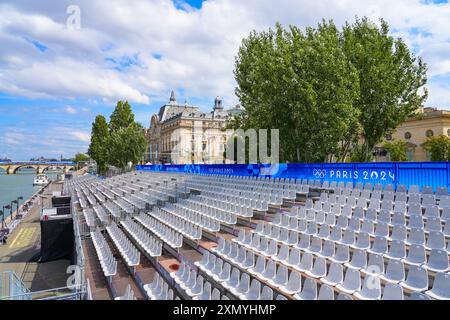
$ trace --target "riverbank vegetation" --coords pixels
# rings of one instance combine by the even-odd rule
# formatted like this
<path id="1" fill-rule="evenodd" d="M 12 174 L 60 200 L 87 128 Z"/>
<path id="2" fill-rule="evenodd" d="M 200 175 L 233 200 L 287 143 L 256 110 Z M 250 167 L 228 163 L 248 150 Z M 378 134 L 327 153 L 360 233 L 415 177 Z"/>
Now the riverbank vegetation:
<path id="1" fill-rule="evenodd" d="M 130 105 L 127 101 L 119 101 L 113 113 L 111 114 L 109 124 L 104 116 L 98 115 L 92 125 L 91 138 L 88 154 L 96 161 L 99 173 L 105 173 L 108 165 L 112 165 L 124 170 L 129 162 L 136 164 L 142 159 L 146 149 L 146 140 L 144 134 L 144 128 L 139 123 L 135 122 L 135 118 Z"/>

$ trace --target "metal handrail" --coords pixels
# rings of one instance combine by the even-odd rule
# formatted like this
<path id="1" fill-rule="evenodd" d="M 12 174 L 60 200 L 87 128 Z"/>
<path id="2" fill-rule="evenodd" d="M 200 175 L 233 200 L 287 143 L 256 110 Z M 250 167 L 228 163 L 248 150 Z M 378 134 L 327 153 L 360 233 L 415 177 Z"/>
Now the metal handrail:
<path id="1" fill-rule="evenodd" d="M 26 299 L 28 299 L 27 296 L 30 292 L 28 288 L 24 284 L 20 278 L 12 271 L 6 271 L 1 273 L 0 274 L 0 300 L 9 300 L 13 296 L 16 291 L 21 292 L 20 296 L 22 296 Z M 10 294 L 13 293 L 13 295 Z"/>
<path id="2" fill-rule="evenodd" d="M 10 296 L 0 297 L 0 300 L 23 300 L 17 298 L 25 297 L 31 299 L 32 297 L 33 296 L 42 294 L 55 292 L 62 291 L 72 291 L 60 296 L 47 297 L 38 299 L 36 300 L 49 300 L 66 296 L 74 296 L 79 295 L 80 297 L 86 292 L 82 290 L 80 290 L 76 286 L 73 286 L 69 287 L 65 287 L 55 288 L 37 291 L 32 291 L 34 292 L 29 291 L 26 293 L 15 295 Z M 74 288 L 77 291 L 73 292 Z M 82 286 L 83 285 L 78 286 L 81 288 Z"/>

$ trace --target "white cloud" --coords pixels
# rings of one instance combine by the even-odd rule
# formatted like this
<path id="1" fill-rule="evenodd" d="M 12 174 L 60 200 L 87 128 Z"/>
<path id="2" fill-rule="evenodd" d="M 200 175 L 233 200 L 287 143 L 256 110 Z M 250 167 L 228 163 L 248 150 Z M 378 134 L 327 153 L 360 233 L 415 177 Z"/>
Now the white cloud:
<path id="1" fill-rule="evenodd" d="M 44 0 L 31 3 L 25 0 L 16 0 L 0 6 L 0 91 L 10 94 L 36 98 L 76 98 L 112 102 L 118 99 L 127 99 L 133 102 L 147 104 L 154 100 L 166 99 L 167 93 L 172 89 L 183 88 L 186 97 L 209 98 L 219 95 L 224 96 L 226 103 L 230 105 L 237 102 L 234 94 L 235 82 L 233 77 L 234 59 L 242 39 L 253 29 L 262 30 L 272 27 L 279 20 L 283 25 L 294 24 L 304 27 L 317 24 L 322 18 L 333 19 L 338 24 L 354 20 L 354 16 L 384 17 L 392 27 L 392 33 L 405 39 L 428 62 L 430 78 L 450 73 L 450 4 L 428 5 L 420 0 L 372 0 L 362 1 L 352 0 L 320 1 L 298 0 L 284 0 L 275 2 L 268 0 L 209 0 L 204 2 L 201 10 L 177 10 L 171 0 L 152 0 L 142 1 L 116 0 L 107 1 L 93 0 L 80 0 L 77 4 L 81 7 L 82 30 L 69 30 L 64 27 L 67 16 L 65 9 L 72 2 Z M 430 104 L 437 100 L 448 101 L 450 94 L 444 92 L 435 85 L 430 85 Z M 25 39 L 33 39 L 49 48 L 42 52 Z"/>
<path id="2" fill-rule="evenodd" d="M 64 109 L 67 114 L 75 114 L 77 113 L 77 109 L 75 108 L 70 106 L 66 106 L 65 109 Z"/>
<path id="3" fill-rule="evenodd" d="M 65 156 L 70 157 L 79 152 L 86 152 L 90 141 L 90 134 L 76 127 L 65 127 L 48 125 L 42 127 L 37 130 L 26 126 L 18 127 L 4 127 L 0 132 L 0 140 L 2 143 L 0 146 L 0 155 L 11 157 L 15 160 L 27 160 L 32 157 L 46 156 L 49 157 L 58 157 L 62 154 Z"/>
<path id="4" fill-rule="evenodd" d="M 69 135 L 75 139 L 80 141 L 83 142 L 89 143 L 90 141 L 90 134 L 85 132 L 75 131 L 71 131 L 73 132 L 68 132 Z"/>

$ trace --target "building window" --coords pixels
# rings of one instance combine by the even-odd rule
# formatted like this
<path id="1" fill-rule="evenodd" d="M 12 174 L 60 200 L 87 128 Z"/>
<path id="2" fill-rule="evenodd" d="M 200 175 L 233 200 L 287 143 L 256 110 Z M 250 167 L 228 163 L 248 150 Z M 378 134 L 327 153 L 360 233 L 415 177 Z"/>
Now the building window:
<path id="1" fill-rule="evenodd" d="M 407 140 L 411 139 L 412 135 L 410 132 L 406 132 L 404 136 L 405 139 Z"/>
<path id="2" fill-rule="evenodd" d="M 426 157 L 426 161 L 431 161 L 431 154 L 427 149 L 425 152 Z"/>
<path id="3" fill-rule="evenodd" d="M 407 149 L 406 155 L 409 162 L 412 162 L 414 159 L 414 150 L 410 149 L 408 151 Z"/>
<path id="4" fill-rule="evenodd" d="M 386 135 L 386 139 L 387 141 L 391 141 L 392 140 L 392 136 L 393 135 L 390 134 Z"/>
<path id="5" fill-rule="evenodd" d="M 431 130 L 427 130 L 426 132 L 426 136 L 429 137 L 433 137 L 434 136 L 434 132 Z"/>
<path id="6" fill-rule="evenodd" d="M 447 134 L 450 138 L 450 129 L 447 130 Z"/>

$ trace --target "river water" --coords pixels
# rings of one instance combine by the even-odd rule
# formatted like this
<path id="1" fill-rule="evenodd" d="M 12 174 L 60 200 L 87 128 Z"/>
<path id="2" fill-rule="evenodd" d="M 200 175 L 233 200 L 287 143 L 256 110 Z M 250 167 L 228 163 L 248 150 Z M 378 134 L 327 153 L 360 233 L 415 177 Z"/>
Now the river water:
<path id="1" fill-rule="evenodd" d="M 4 171 L 0 171 L 0 210 L 2 210 L 2 207 L 11 203 L 12 200 L 16 200 L 18 197 L 22 196 L 24 200 L 20 200 L 20 205 L 22 204 L 31 196 L 41 188 L 41 186 L 33 186 L 33 181 L 36 174 L 35 170 L 21 170 L 20 173 L 15 174 L 11 175 L 6 175 Z M 46 173 L 50 180 L 56 180 L 56 173 Z M 5 210 L 5 218 L 10 215 L 10 210 Z M 13 211 L 17 210 L 16 209 L 16 204 L 13 204 Z"/>

